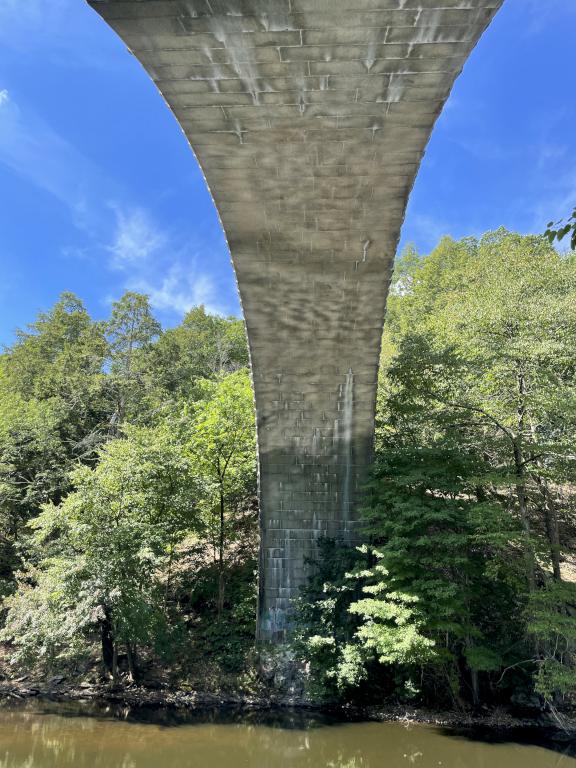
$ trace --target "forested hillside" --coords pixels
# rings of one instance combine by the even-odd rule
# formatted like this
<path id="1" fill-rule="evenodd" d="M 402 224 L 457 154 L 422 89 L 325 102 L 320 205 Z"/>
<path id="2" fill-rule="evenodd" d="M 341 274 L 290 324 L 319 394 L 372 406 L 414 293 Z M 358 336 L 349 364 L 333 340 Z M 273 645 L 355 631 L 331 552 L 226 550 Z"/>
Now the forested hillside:
<path id="1" fill-rule="evenodd" d="M 444 240 L 426 257 L 408 248 L 396 265 L 383 341 L 375 461 L 365 503 L 366 545 L 357 551 L 322 541 L 312 579 L 296 607 L 294 653 L 307 664 L 310 693 L 324 699 L 411 701 L 455 707 L 503 704 L 570 706 L 576 698 L 576 258 L 557 254 L 545 237 L 524 237 L 500 230 L 478 239 Z M 145 296 L 129 293 L 115 304 L 108 322 L 93 322 L 79 299 L 69 294 L 24 330 L 0 358 L 0 577 L 4 598 L 2 638 L 7 669 L 97 670 L 116 681 L 162 679 L 172 685 L 250 685 L 255 678 L 254 634 L 258 540 L 254 416 L 243 322 L 192 309 L 177 328 L 161 331 Z"/>
<path id="2" fill-rule="evenodd" d="M 361 557 L 354 576 L 344 576 L 355 567 L 330 547 L 302 606 L 307 625 L 301 629 L 302 654 L 311 661 L 320 690 L 370 697 L 391 695 L 455 706 L 485 703 L 539 703 L 533 692 L 553 703 L 574 703 L 576 692 L 576 258 L 559 256 L 544 237 L 521 237 L 501 230 L 479 239 L 442 240 L 431 254 L 422 258 L 409 248 L 396 265 L 383 342 L 377 428 L 377 453 L 366 511 L 372 547 Z"/>
<path id="3" fill-rule="evenodd" d="M 257 535 L 256 470 L 253 404 L 244 327 L 240 320 L 207 315 L 201 306 L 189 312 L 180 326 L 162 333 L 145 296 L 128 292 L 114 305 L 108 322 L 93 322 L 79 299 L 66 293 L 49 312 L 38 317 L 0 358 L 0 567 L 5 604 L 3 637 L 11 646 L 11 663 L 21 671 L 39 663 L 48 669 L 78 668 L 96 652 L 115 681 L 123 671 L 134 680 L 154 662 L 168 663 L 184 680 L 201 657 L 207 679 L 206 648 L 216 669 L 242 670 L 254 638 Z"/>

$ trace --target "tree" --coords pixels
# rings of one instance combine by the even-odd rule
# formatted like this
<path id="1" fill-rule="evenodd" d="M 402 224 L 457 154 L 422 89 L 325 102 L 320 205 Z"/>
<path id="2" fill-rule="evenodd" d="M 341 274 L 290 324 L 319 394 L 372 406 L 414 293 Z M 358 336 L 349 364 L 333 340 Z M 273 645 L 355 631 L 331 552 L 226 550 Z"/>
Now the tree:
<path id="1" fill-rule="evenodd" d="M 310 575 L 294 604 L 292 614 L 294 625 L 292 647 L 303 668 L 307 670 L 308 691 L 317 699 L 333 701 L 357 689 L 367 676 L 363 658 L 351 644 L 360 622 L 349 611 L 350 605 L 361 597 L 361 580 L 349 578 L 349 573 L 367 565 L 366 558 L 355 548 L 339 546 L 335 540 L 321 537 L 318 541 L 316 558 L 309 561 Z"/>
<path id="2" fill-rule="evenodd" d="M 58 431 L 69 459 L 89 460 L 103 438 L 103 424 L 106 420 L 108 407 L 104 387 L 105 379 L 103 369 L 107 354 L 107 345 L 102 324 L 93 322 L 79 299 L 71 293 L 64 293 L 49 312 L 40 314 L 35 322 L 29 325 L 27 330 L 17 331 L 17 342 L 2 355 L 4 385 L 11 393 L 18 393 L 24 400 L 35 398 L 40 401 L 50 400 L 60 415 Z"/>
<path id="3" fill-rule="evenodd" d="M 474 255 L 452 272 L 452 280 L 464 282 L 466 290 L 448 285 L 439 289 L 439 270 L 444 271 L 442 252 L 434 251 L 420 275 L 420 284 L 407 300 L 406 327 L 418 327 L 418 332 L 404 334 L 404 353 L 397 358 L 395 376 L 420 397 L 425 397 L 446 415 L 468 420 L 474 428 L 475 440 L 480 434 L 493 463 L 509 476 L 529 551 L 531 534 L 529 504 L 538 508 L 548 534 L 551 562 L 555 576 L 559 578 L 558 534 L 555 505 L 550 483 L 566 482 L 574 468 L 569 447 L 575 432 L 575 392 L 572 347 L 576 338 L 576 273 L 571 262 L 560 257 L 542 238 L 525 238 L 501 231 L 485 236 Z M 414 371 L 415 353 L 423 357 L 423 369 L 416 381 L 408 381 Z M 533 556 L 527 553 L 527 579 L 533 582 Z M 459 243 L 452 250 L 458 254 Z"/>
<path id="4" fill-rule="evenodd" d="M 100 373 L 106 350 L 100 326 L 93 324 L 82 302 L 73 293 L 64 292 L 49 313 L 40 312 L 35 321 L 28 326 L 27 330 L 17 330 L 17 341 L 5 356 L 6 372 L 10 377 L 11 385 L 24 397 L 38 396 L 44 398 L 59 394 L 66 377 L 75 377 L 80 374 Z"/>
<path id="5" fill-rule="evenodd" d="M 134 292 L 126 292 L 121 299 L 113 304 L 111 317 L 105 326 L 110 348 L 110 384 L 115 403 L 115 407 L 110 422 L 112 433 L 117 435 L 125 420 L 137 420 L 138 410 L 146 394 L 147 355 L 153 342 L 160 337 L 161 327 L 152 314 L 148 297 Z"/>
<path id="6" fill-rule="evenodd" d="M 160 581 L 159 574 L 164 571 L 168 580 L 177 543 L 198 524 L 198 501 L 204 491 L 172 430 L 163 426 L 155 429 L 126 427 L 126 438 L 111 441 L 100 450 L 100 461 L 95 468 L 79 467 L 71 475 L 75 490 L 59 504 L 47 504 L 33 523 L 38 565 L 30 567 L 19 576 L 19 590 L 5 602 L 8 610 L 3 637 L 14 645 L 16 662 L 23 664 L 38 659 L 52 662 L 86 652 L 88 642 L 95 630 L 99 630 L 103 662 L 116 680 L 119 646 L 125 647 L 132 676 L 137 674 L 137 648 L 139 644 L 160 646 L 169 624 L 163 597 L 168 586 Z"/>
<path id="7" fill-rule="evenodd" d="M 208 314 L 203 306 L 193 308 L 187 313 L 181 325 L 175 328 L 166 330 L 150 352 L 150 366 L 157 372 L 160 385 L 168 396 L 196 397 L 203 394 L 196 392 L 196 381 L 203 379 L 215 379 L 221 376 L 235 371 L 248 365 L 248 352 L 245 328 L 243 321 L 233 317 L 224 318 L 217 315 Z"/>
<path id="8" fill-rule="evenodd" d="M 414 433 L 402 436 L 402 422 L 396 426 L 400 430 L 382 443 L 370 491 L 370 506 L 367 515 L 380 562 L 370 581 L 377 591 L 378 605 L 370 603 L 368 607 L 390 613 L 391 606 L 402 610 L 399 617 L 414 636 L 417 652 L 408 664 L 397 659 L 401 679 L 413 685 L 416 677 L 438 697 L 448 695 L 450 704 L 459 705 L 467 691 L 475 704 L 480 702 L 479 673 L 489 673 L 516 661 L 514 643 L 522 637 L 522 582 L 523 572 L 518 524 L 483 489 L 494 479 L 489 466 L 453 438 L 446 426 L 435 423 L 433 415 L 424 427 L 434 430 L 423 447 L 415 440 Z M 365 611 L 364 616 L 373 624 L 376 617 Z M 430 642 L 430 647 L 418 642 L 421 636 Z M 415 665 L 425 670 L 415 676 Z M 415 605 L 403 605 L 410 599 Z"/>
<path id="9" fill-rule="evenodd" d="M 397 588 L 419 596 L 426 614 L 460 624 L 455 650 L 460 643 L 472 676 L 472 689 L 478 689 L 473 672 L 487 666 L 479 657 L 479 645 L 490 651 L 490 664 L 508 664 L 501 654 L 508 614 L 517 617 L 520 627 L 528 592 L 533 593 L 550 578 L 561 580 L 561 541 L 559 525 L 561 489 L 573 481 L 576 391 L 573 352 L 576 340 L 576 274 L 573 261 L 560 257 L 542 237 L 524 237 L 501 230 L 476 240 L 454 242 L 447 238 L 414 269 L 410 290 L 394 302 L 379 410 L 379 453 L 373 490 L 371 515 L 376 535 L 382 538 L 383 563 Z M 497 622 L 483 615 L 482 604 L 491 591 L 502 596 L 502 611 Z M 524 567 L 518 570 L 516 552 L 522 552 Z M 523 570 L 526 590 L 516 580 Z M 446 593 L 433 576 L 445 579 Z M 444 607 L 438 602 L 444 593 L 448 599 Z"/>
<path id="10" fill-rule="evenodd" d="M 545 234 L 552 245 L 556 239 L 559 243 L 568 235 L 570 234 L 570 246 L 572 251 L 576 251 L 576 206 L 571 215 L 564 220 L 554 221 L 549 221 Z"/>
<path id="11" fill-rule="evenodd" d="M 572 706 L 576 701 L 576 584 L 559 581 L 547 585 L 532 596 L 528 609 L 528 631 L 536 643 L 537 669 L 535 680 L 536 691 L 552 706 L 563 701 Z"/>
<path id="12" fill-rule="evenodd" d="M 64 293 L 56 305 L 19 334 L 16 343 L 0 357 L 0 587 L 7 621 L 3 637 L 12 647 L 15 664 L 57 663 L 94 653 L 97 642 L 105 665 L 117 680 L 119 652 L 126 653 L 133 675 L 138 671 L 137 649 L 146 655 L 176 651 L 183 670 L 196 654 L 216 652 L 218 666 L 242 669 L 254 634 L 256 516 L 254 422 L 251 388 L 247 371 L 238 369 L 247 362 L 247 345 L 242 321 L 210 315 L 201 307 L 191 311 L 182 325 L 163 336 L 146 297 L 129 292 L 113 305 L 110 321 L 93 323 L 79 298 Z M 222 610 L 226 584 L 234 632 L 214 621 L 210 612 L 216 571 L 218 611 Z"/>
<path id="13" fill-rule="evenodd" d="M 228 375 L 215 382 L 205 381 L 203 385 L 204 398 L 193 405 L 193 430 L 188 450 L 199 472 L 211 486 L 212 490 L 205 499 L 204 506 L 208 530 L 212 537 L 215 558 L 218 564 L 218 616 L 222 613 L 225 597 L 226 550 L 235 537 L 238 525 L 244 512 L 239 502 L 253 491 L 255 483 L 256 453 L 255 438 L 255 423 L 253 397 L 248 371 L 244 369 Z"/>
<path id="14" fill-rule="evenodd" d="M 350 667 L 350 659 L 355 659 L 359 665 L 366 663 L 366 657 L 374 657 L 382 664 L 409 667 L 420 666 L 432 657 L 435 641 L 425 635 L 426 623 L 425 613 L 419 606 L 420 598 L 413 594 L 401 593 L 389 581 L 389 572 L 380 562 L 386 556 L 377 550 L 372 550 L 372 554 L 376 561 L 371 569 L 362 570 L 354 575 L 363 581 L 362 591 L 364 595 L 361 599 L 351 603 L 348 612 L 361 616 L 363 620 L 353 639 L 344 651 L 345 669 Z M 355 671 L 352 681 L 358 675 Z"/>
<path id="15" fill-rule="evenodd" d="M 43 313 L 25 330 L 18 331 L 16 343 L 0 356 L 0 538 L 2 553 L 2 574 L 8 584 L 11 580 L 11 572 L 18 566 L 20 555 L 26 545 L 26 524 L 38 512 L 42 504 L 51 501 L 58 502 L 69 488 L 68 473 L 77 461 L 93 463 L 98 446 L 104 438 L 107 415 L 103 368 L 107 347 L 101 324 L 92 322 L 81 301 L 72 294 L 64 293 L 49 312 Z"/>
<path id="16" fill-rule="evenodd" d="M 338 580 L 327 585 L 327 597 L 335 587 L 359 623 L 345 645 L 337 632 L 319 634 L 324 655 L 328 654 L 333 675 L 378 681 L 372 665 L 377 657 L 389 671 L 388 690 L 421 684 L 422 695 L 435 701 L 447 694 L 452 705 L 485 700 L 532 683 L 550 701 L 557 694 L 568 700 L 575 691 L 573 636 L 568 630 L 574 608 L 571 586 L 563 580 L 563 561 L 574 529 L 573 512 L 576 424 L 576 272 L 574 260 L 557 254 L 544 237 L 526 237 L 499 230 L 477 240 L 444 238 L 430 255 L 418 258 L 412 250 L 399 263 L 392 289 L 384 337 L 377 417 L 377 448 L 372 481 L 366 493 L 366 514 L 376 562 L 359 573 L 366 595 L 354 602 Z"/>
<path id="17" fill-rule="evenodd" d="M 21 553 L 25 544 L 27 523 L 38 511 L 43 503 L 59 497 L 62 490 L 69 483 L 66 474 L 68 458 L 58 432 L 59 414 L 52 401 L 25 400 L 7 385 L 0 365 L 0 594 L 10 590 L 14 571 L 19 566 Z"/>

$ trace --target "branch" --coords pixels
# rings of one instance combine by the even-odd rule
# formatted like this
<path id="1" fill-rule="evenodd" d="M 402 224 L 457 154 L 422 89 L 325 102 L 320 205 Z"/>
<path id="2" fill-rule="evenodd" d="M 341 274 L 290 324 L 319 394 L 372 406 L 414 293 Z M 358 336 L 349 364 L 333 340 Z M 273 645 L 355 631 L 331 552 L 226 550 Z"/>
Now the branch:
<path id="1" fill-rule="evenodd" d="M 529 663 L 533 663 L 536 661 L 532 658 L 525 660 L 516 663 L 505 668 L 496 684 L 499 685 L 506 673 L 510 670 L 521 665 Z"/>
<path id="2" fill-rule="evenodd" d="M 486 418 L 505 434 L 515 446 L 515 441 L 514 434 L 494 417 L 483 409 L 482 408 L 469 405 L 464 405 L 447 401 L 439 401 L 450 407 L 458 408 L 482 414 Z"/>

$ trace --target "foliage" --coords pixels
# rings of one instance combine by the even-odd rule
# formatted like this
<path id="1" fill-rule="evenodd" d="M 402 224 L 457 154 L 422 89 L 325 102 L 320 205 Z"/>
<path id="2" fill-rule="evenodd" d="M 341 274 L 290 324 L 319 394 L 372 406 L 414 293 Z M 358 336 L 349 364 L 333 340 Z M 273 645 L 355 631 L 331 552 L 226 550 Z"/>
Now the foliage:
<path id="1" fill-rule="evenodd" d="M 365 494 L 367 546 L 355 550 L 321 540 L 312 577 L 295 606 L 295 651 L 308 667 L 311 689 L 324 699 L 413 699 L 455 707 L 505 703 L 524 693 L 550 707 L 574 705 L 576 697 L 574 560 L 576 488 L 576 259 L 555 251 L 546 237 L 524 237 L 500 229 L 481 238 L 445 239 L 424 258 L 411 246 L 398 261 L 390 293 L 382 349 L 374 468 Z M 178 327 L 162 331 L 145 296 L 130 292 L 113 305 L 110 320 L 94 323 L 77 297 L 64 293 L 55 306 L 18 334 L 15 344 L 0 356 L 0 589 L 5 596 L 3 634 L 16 665 L 55 666 L 98 654 L 116 681 L 124 663 L 133 678 L 146 668 L 146 659 L 167 660 L 181 676 L 213 673 L 240 676 L 251 660 L 256 594 L 257 505 L 254 410 L 244 323 L 193 308 Z"/>
<path id="2" fill-rule="evenodd" d="M 146 412 L 145 403 L 149 382 L 146 377 L 149 372 L 147 356 L 152 347 L 152 343 L 160 336 L 161 327 L 152 314 L 147 296 L 127 291 L 121 299 L 113 304 L 111 316 L 106 325 L 106 330 L 109 347 L 110 374 L 107 378 L 107 384 L 114 406 L 110 421 L 111 434 L 118 435 L 126 418 L 130 421 L 140 420 L 140 411 Z"/>
<path id="3" fill-rule="evenodd" d="M 244 500 L 255 492 L 254 482 L 256 466 L 255 421 L 252 389 L 247 370 L 241 369 L 214 382 L 204 381 L 201 388 L 203 398 L 195 403 L 192 438 L 189 444 L 189 449 L 199 473 L 204 477 L 210 490 L 205 494 L 202 507 L 206 529 L 213 546 L 214 555 L 218 562 L 219 580 L 218 614 L 223 611 L 225 595 L 225 553 L 243 529 L 243 519 L 246 513 Z"/>
<path id="4" fill-rule="evenodd" d="M 545 235 L 552 244 L 556 239 L 559 243 L 568 235 L 570 234 L 570 247 L 574 252 L 576 249 L 576 208 L 574 208 L 573 212 L 566 220 L 552 221 L 548 223 Z"/>
<path id="5" fill-rule="evenodd" d="M 443 648 L 445 681 L 460 680 L 452 692 L 455 701 L 469 691 L 475 704 L 505 669 L 531 653 L 530 630 L 526 627 L 525 608 L 541 590 L 548 591 L 551 579 L 560 583 L 562 551 L 560 525 L 562 492 L 574 481 L 573 443 L 576 436 L 576 388 L 573 352 L 576 342 L 576 272 L 574 262 L 557 254 L 544 238 L 518 236 L 501 229 L 478 240 L 453 241 L 446 237 L 430 255 L 417 262 L 409 255 L 409 290 L 396 291 L 387 332 L 390 336 L 379 406 L 378 452 L 368 516 L 391 582 L 398 589 L 418 597 L 425 616 L 423 632 Z M 398 278 L 406 285 L 406 267 Z"/>
<path id="6" fill-rule="evenodd" d="M 58 433 L 59 415 L 57 405 L 51 400 L 39 401 L 35 399 L 26 400 L 7 386 L 0 367 L 0 534 L 2 545 L 13 549 L 17 546 L 25 523 L 40 505 L 57 495 L 61 487 L 67 484 L 66 471 L 67 459 L 66 452 Z"/>
<path id="7" fill-rule="evenodd" d="M 43 552 L 38 565 L 21 576 L 24 583 L 37 583 L 37 588 L 26 587 L 7 601 L 8 615 L 4 635 L 20 651 L 16 659 L 28 659 L 36 653 L 40 656 L 68 654 L 78 646 L 77 634 L 86 634 L 107 622 L 114 644 L 153 644 L 160 641 L 166 619 L 161 610 L 162 585 L 158 575 L 173 557 L 176 546 L 195 525 L 197 501 L 202 491 L 189 463 L 169 430 L 165 428 L 129 428 L 127 437 L 109 442 L 102 451 L 96 468 L 80 467 L 72 473 L 75 490 L 58 505 L 48 503 L 33 523 L 35 546 Z M 46 605 L 39 599 L 43 594 L 49 597 Z"/>
<path id="8" fill-rule="evenodd" d="M 535 689 L 549 702 L 565 701 L 572 704 L 576 703 L 576 583 L 554 582 L 532 595 L 528 609 L 528 631 L 535 641 L 538 665 Z"/>
<path id="9" fill-rule="evenodd" d="M 91 462 L 102 439 L 102 424 L 106 417 L 103 367 L 107 352 L 102 325 L 92 322 L 81 302 L 71 294 L 64 294 L 49 313 L 42 313 L 26 330 L 18 332 L 16 343 L 0 357 L 0 577 L 5 585 L 4 589 L 10 589 L 14 570 L 19 566 L 21 552 L 26 548 L 27 522 L 38 512 L 40 505 L 48 501 L 58 502 L 70 487 L 68 473 L 78 461 Z"/>
<path id="10" fill-rule="evenodd" d="M 193 428 L 189 449 L 198 465 L 207 477 L 212 479 L 218 488 L 218 496 L 221 488 L 225 498 L 229 499 L 246 492 L 246 481 L 253 479 L 255 468 L 255 421 L 252 389 L 247 369 L 242 369 L 213 381 L 205 380 L 199 381 L 202 398 L 197 400 L 192 407 Z M 253 485 L 248 490 L 253 491 Z"/>
<path id="11" fill-rule="evenodd" d="M 362 690 L 362 679 L 381 680 L 383 695 L 403 696 L 408 688 L 429 702 L 458 705 L 505 701 L 514 691 L 533 686 L 548 702 L 559 696 L 570 702 L 576 689 L 573 668 L 573 596 L 562 566 L 573 540 L 576 419 L 576 262 L 557 253 L 543 237 L 524 237 L 500 229 L 479 239 L 443 240 L 431 254 L 419 258 L 412 248 L 399 260 L 391 290 L 383 342 L 377 413 L 377 453 L 366 497 L 366 517 L 376 563 L 360 572 L 364 597 L 353 601 L 340 573 L 323 588 L 326 596 L 336 589 L 358 624 L 345 642 L 329 622 L 325 632 L 304 633 L 324 655 L 325 681 L 340 679 L 346 645 L 348 680 Z M 375 657 L 389 674 L 379 677 L 373 666 Z"/>
<path id="12" fill-rule="evenodd" d="M 243 665 L 248 634 L 254 635 L 255 467 L 254 415 L 251 388 L 246 368 L 247 352 L 243 322 L 208 315 L 202 306 L 191 311 L 179 327 L 163 333 L 152 314 L 147 297 L 129 292 L 113 305 L 109 321 L 93 322 L 79 299 L 65 293 L 50 312 L 41 314 L 0 357 L 0 590 L 6 595 L 4 640 L 10 642 L 14 664 L 54 666 L 99 652 L 105 667 L 117 678 L 119 659 L 126 657 L 133 677 L 142 667 L 137 652 L 156 654 L 185 666 L 193 646 L 207 654 L 217 646 L 220 666 Z M 228 585 L 231 605 L 221 606 L 217 597 L 203 604 L 203 585 Z M 214 623 L 211 612 L 217 604 L 224 609 L 221 622 Z M 220 492 L 224 501 L 224 525 L 219 522 Z M 237 632 L 230 633 L 223 621 L 233 619 Z M 213 552 L 215 544 L 220 566 L 215 572 Z"/>
<path id="13" fill-rule="evenodd" d="M 434 643 L 421 635 L 420 630 L 424 623 L 422 613 L 416 604 L 420 601 L 417 597 L 393 590 L 388 580 L 389 572 L 384 566 L 377 564 L 372 569 L 359 574 L 370 579 L 375 583 L 369 583 L 363 586 L 363 592 L 369 596 L 351 604 L 349 611 L 362 617 L 364 621 L 356 635 L 364 647 L 374 652 L 381 663 L 395 663 L 406 664 L 416 660 L 420 661 L 427 656 Z M 381 552 L 373 550 L 375 557 L 380 561 L 384 556 Z"/>
<path id="14" fill-rule="evenodd" d="M 177 396 L 196 399 L 197 395 L 196 389 L 197 381 L 210 380 L 248 366 L 248 351 L 244 323 L 236 318 L 225 318 L 208 314 L 202 305 L 189 310 L 179 327 L 166 330 L 150 350 L 149 357 L 149 365 L 155 369 L 157 378 L 166 398 Z"/>
<path id="15" fill-rule="evenodd" d="M 357 618 L 348 612 L 349 605 L 361 596 L 361 582 L 347 578 L 347 573 L 356 569 L 364 558 L 361 552 L 351 548 L 339 546 L 334 540 L 325 538 L 318 541 L 318 557 L 310 563 L 311 575 L 294 607 L 295 630 L 293 644 L 295 655 L 307 666 L 310 692 L 317 698 L 331 700 L 339 697 L 362 682 L 365 676 L 363 667 L 350 657 L 349 645 L 358 626 Z"/>

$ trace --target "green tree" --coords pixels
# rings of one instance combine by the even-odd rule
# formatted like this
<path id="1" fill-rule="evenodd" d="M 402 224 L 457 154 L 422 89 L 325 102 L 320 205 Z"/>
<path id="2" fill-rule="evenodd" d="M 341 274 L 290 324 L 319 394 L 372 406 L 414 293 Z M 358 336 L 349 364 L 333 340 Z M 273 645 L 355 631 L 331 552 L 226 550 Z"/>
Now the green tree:
<path id="1" fill-rule="evenodd" d="M 126 292 L 121 299 L 113 304 L 111 316 L 106 325 L 106 329 L 110 352 L 110 366 L 109 387 L 113 394 L 114 406 L 110 421 L 112 434 L 118 434 L 121 426 L 126 420 L 133 421 L 138 420 L 146 396 L 150 389 L 148 358 L 153 342 L 161 336 L 161 326 L 153 316 L 148 297 L 134 292 Z"/>
<path id="2" fill-rule="evenodd" d="M 552 221 L 548 223 L 545 235 L 549 240 L 549 242 L 553 244 L 556 239 L 559 243 L 568 235 L 570 235 L 570 246 L 572 251 L 576 251 L 576 206 L 571 215 L 564 220 Z"/>
<path id="3" fill-rule="evenodd" d="M 204 501 L 205 520 L 213 545 L 214 556 L 218 564 L 218 615 L 222 613 L 225 598 L 226 564 L 227 549 L 242 529 L 242 519 L 246 512 L 242 501 L 254 491 L 256 474 L 255 420 L 252 387 L 247 369 L 243 369 L 225 376 L 217 381 L 203 381 L 204 398 L 193 405 L 193 429 L 189 446 L 189 451 L 199 474 L 205 478 L 211 489 Z"/>
<path id="4" fill-rule="evenodd" d="M 407 298 L 405 326 L 419 329 L 415 332 L 406 332 L 402 337 L 403 350 L 394 363 L 399 386 L 432 403 L 442 417 L 466 419 L 473 428 L 474 439 L 481 439 L 494 467 L 508 477 L 525 534 L 527 555 L 527 578 L 534 586 L 534 553 L 531 553 L 531 519 L 537 511 L 546 528 L 552 568 L 556 578 L 560 577 L 557 511 L 553 486 L 569 481 L 574 469 L 570 448 L 575 432 L 576 397 L 572 349 L 576 338 L 576 273 L 572 262 L 561 258 L 542 238 L 526 238 L 501 231 L 485 236 L 461 267 L 454 269 L 454 257 L 445 259 L 446 248 L 457 256 L 462 246 L 446 242 L 430 256 L 412 295 Z M 452 263 L 450 282 L 440 288 L 446 262 Z M 414 376 L 417 355 L 423 358 L 421 375 Z"/>
<path id="5" fill-rule="evenodd" d="M 7 617 L 3 638 L 12 642 L 15 661 L 22 664 L 38 659 L 52 662 L 85 652 L 95 631 L 99 630 L 103 662 L 116 680 L 119 645 L 126 649 L 131 675 L 137 675 L 137 645 L 160 646 L 169 628 L 164 599 L 178 542 L 198 524 L 198 501 L 205 492 L 172 429 L 164 426 L 155 429 L 126 427 L 126 438 L 110 441 L 100 451 L 100 461 L 96 467 L 78 467 L 71 475 L 75 490 L 58 505 L 48 504 L 33 523 L 38 562 L 19 576 L 19 590 L 6 601 Z"/>
<path id="6" fill-rule="evenodd" d="M 307 679 L 309 691 L 316 699 L 334 701 L 356 690 L 367 677 L 364 659 L 352 645 L 359 622 L 349 611 L 350 605 L 362 596 L 360 579 L 350 579 L 349 573 L 366 567 L 367 560 L 356 548 L 344 547 L 331 539 L 323 538 L 318 540 L 317 557 L 309 562 L 310 576 L 295 603 L 293 613 L 294 630 L 292 645 L 296 656 L 308 672 Z"/>
<path id="7" fill-rule="evenodd" d="M 59 423 L 59 414 L 52 401 L 26 400 L 7 386 L 0 365 L 0 569 L 1 591 L 9 590 L 13 572 L 19 565 L 21 553 L 26 544 L 26 525 L 44 503 L 59 496 L 62 490 L 68 483 L 66 472 L 69 462 L 58 431 Z"/>
<path id="8" fill-rule="evenodd" d="M 89 460 L 102 440 L 108 409 L 104 388 L 105 379 L 103 369 L 108 350 L 103 325 L 92 321 L 81 301 L 71 293 L 64 293 L 49 312 L 40 314 L 35 322 L 29 325 L 27 330 L 18 330 L 16 343 L 3 354 L 3 386 L 25 399 L 50 400 L 60 415 L 58 431 L 70 459 Z"/>
<path id="9" fill-rule="evenodd" d="M 552 701 L 552 688 L 569 699 L 575 689 L 573 636 L 567 629 L 573 616 L 572 587 L 563 581 L 563 564 L 573 533 L 574 444 L 576 437 L 576 370 L 573 351 L 576 346 L 576 273 L 574 259 L 560 256 L 543 237 L 526 237 L 499 230 L 477 240 L 444 238 L 430 256 L 418 257 L 411 249 L 399 263 L 393 283 L 384 337 L 377 417 L 377 450 L 372 482 L 367 492 L 367 518 L 377 561 L 360 575 L 367 596 L 352 602 L 348 589 L 338 592 L 360 623 L 344 645 L 337 633 L 318 633 L 325 656 L 328 648 L 333 674 L 377 680 L 372 665 L 377 657 L 395 678 L 388 685 L 412 686 L 417 678 L 422 684 L 424 695 L 434 699 L 447 694 L 453 704 L 472 703 L 524 684 L 527 690 L 533 673 L 537 690 Z"/>
<path id="10" fill-rule="evenodd" d="M 157 372 L 160 385 L 168 396 L 196 397 L 203 394 L 196 391 L 196 381 L 204 379 L 214 379 L 248 365 L 248 351 L 245 329 L 243 321 L 233 317 L 226 318 L 207 313 L 203 305 L 194 308 L 187 313 L 183 321 L 178 327 L 165 331 L 151 351 L 150 366 Z"/>
<path id="11" fill-rule="evenodd" d="M 541 694 L 551 706 L 562 702 L 573 706 L 576 702 L 576 584 L 556 581 L 548 584 L 542 589 L 532 595 L 528 608 L 528 630 L 536 645 L 536 691 Z"/>
<path id="12" fill-rule="evenodd" d="M 0 356 L 0 538 L 2 550 L 3 576 L 10 582 L 10 570 L 18 565 L 20 555 L 26 546 L 26 523 L 39 511 L 41 504 L 50 501 L 58 502 L 70 487 L 68 476 L 70 470 L 78 461 L 91 463 L 95 461 L 97 449 L 104 439 L 107 410 L 103 366 L 107 351 L 102 325 L 92 322 L 81 301 L 72 294 L 64 293 L 49 312 L 39 314 L 37 320 L 18 333 L 16 342 Z"/>
<path id="13" fill-rule="evenodd" d="M 5 356 L 7 373 L 10 377 L 12 387 L 24 397 L 36 396 L 43 399 L 60 394 L 61 388 L 67 384 L 66 379 L 84 377 L 101 372 L 106 352 L 106 346 L 102 336 L 102 327 L 92 322 L 81 300 L 71 293 L 63 293 L 50 312 L 41 312 L 33 323 L 25 330 L 17 330 L 17 341 Z"/>
<path id="14" fill-rule="evenodd" d="M 502 655 L 511 626 L 505 615 L 514 616 L 520 628 L 528 591 L 534 593 L 550 578 L 560 581 L 562 549 L 559 521 L 562 494 L 574 476 L 573 444 L 576 433 L 576 393 L 573 352 L 576 340 L 576 273 L 573 262 L 558 255 L 542 237 L 523 237 L 500 230 L 477 241 L 469 239 L 456 243 L 447 238 L 416 266 L 409 289 L 393 303 L 379 409 L 379 455 L 373 489 L 372 516 L 375 534 L 382 539 L 383 563 L 397 588 L 419 596 L 426 615 L 447 622 L 455 620 L 449 645 L 454 660 L 463 654 L 470 671 L 474 699 L 478 696 L 477 672 L 516 662 Z M 481 609 L 490 593 L 502 596 L 492 607 L 500 612 L 496 621 Z M 517 579 L 523 571 L 526 588 Z"/>
<path id="15" fill-rule="evenodd" d="M 117 679 L 119 650 L 126 653 L 135 675 L 138 647 L 146 654 L 178 648 L 182 662 L 216 649 L 219 666 L 242 669 L 253 638 L 256 528 L 254 419 L 251 386 L 246 369 L 247 345 L 242 321 L 208 315 L 202 306 L 190 312 L 182 325 L 163 336 L 145 296 L 129 293 L 113 306 L 109 322 L 93 323 L 79 298 L 65 293 L 49 312 L 41 314 L 0 357 L 0 589 L 4 597 L 7 621 L 3 637 L 11 645 L 16 664 L 56 663 L 94 652 L 98 640 L 105 665 Z M 225 609 L 236 626 L 232 634 L 210 616 L 216 572 L 218 611 L 222 611 L 226 584 L 230 603 Z M 195 627 L 186 644 L 181 642 L 188 628 Z"/>

